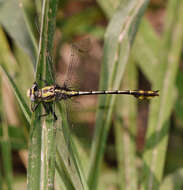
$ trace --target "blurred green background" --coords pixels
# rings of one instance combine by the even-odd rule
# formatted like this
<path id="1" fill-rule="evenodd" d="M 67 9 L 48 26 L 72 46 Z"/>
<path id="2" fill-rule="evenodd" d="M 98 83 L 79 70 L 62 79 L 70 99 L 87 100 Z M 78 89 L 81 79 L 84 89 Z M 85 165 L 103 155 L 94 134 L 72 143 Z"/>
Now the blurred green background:
<path id="1" fill-rule="evenodd" d="M 129 89 L 160 90 L 160 96 L 151 101 L 142 101 L 136 100 L 132 97 L 117 97 L 111 120 L 110 126 L 107 131 L 107 139 L 101 171 L 98 189 L 151 189 L 147 184 L 151 172 L 147 172 L 146 163 L 154 171 L 154 175 L 158 182 L 152 189 L 182 189 L 183 173 L 183 97 L 183 65 L 182 61 L 183 19 L 183 2 L 176 0 L 151 0 L 148 5 L 143 16 L 140 20 L 140 25 L 136 28 L 137 32 L 129 56 L 122 79 L 117 78 L 119 89 Z M 36 60 L 38 55 L 38 45 L 40 33 L 41 11 L 42 6 L 41 1 L 19 0 L 7 1 L 0 0 L 0 62 L 2 66 L 0 70 L 0 159 L 0 189 L 26 189 L 26 173 L 28 153 L 29 129 L 30 125 L 25 113 L 22 109 L 24 103 L 30 106 L 30 101 L 26 96 L 27 89 L 31 87 L 35 79 Z M 71 43 L 80 43 L 84 39 L 90 39 L 91 43 L 83 45 L 90 50 L 85 55 L 80 57 L 78 65 L 73 67 L 73 74 L 71 87 L 81 90 L 97 90 L 103 86 L 101 81 L 105 81 L 105 73 L 101 74 L 102 65 L 105 61 L 105 51 L 108 47 L 106 42 L 110 33 L 109 24 L 115 17 L 122 1 L 98 0 L 63 0 L 58 3 L 56 19 L 56 27 L 54 37 L 53 51 L 54 71 L 57 84 L 63 84 L 71 53 L 70 47 Z M 99 109 L 97 96 L 84 96 L 69 101 L 70 106 L 69 113 L 69 119 L 72 126 L 72 131 L 81 145 L 82 149 L 77 151 L 89 158 L 94 137 L 97 133 L 95 131 L 96 113 Z M 12 82 L 7 76 L 11 77 L 23 99 L 17 98 L 17 90 L 15 85 L 12 89 Z M 154 154 L 163 154 L 157 158 L 157 163 L 153 165 Z M 128 160 L 131 150 L 133 153 L 132 160 Z M 120 18 L 116 16 L 116 24 Z M 56 190 L 62 185 L 55 186 Z M 116 67 L 119 73 L 120 67 Z M 135 184 L 134 187 L 128 184 Z M 116 88 L 114 81 L 114 89 Z"/>

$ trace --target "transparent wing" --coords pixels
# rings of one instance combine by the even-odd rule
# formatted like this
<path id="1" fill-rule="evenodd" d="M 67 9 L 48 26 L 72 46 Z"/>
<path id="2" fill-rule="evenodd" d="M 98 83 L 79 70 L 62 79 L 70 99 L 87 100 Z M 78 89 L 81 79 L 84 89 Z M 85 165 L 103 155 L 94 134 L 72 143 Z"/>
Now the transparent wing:
<path id="1" fill-rule="evenodd" d="M 84 39 L 77 43 L 73 43 L 71 46 L 71 50 L 70 61 L 67 71 L 66 77 L 64 81 L 64 86 L 69 87 L 70 87 L 72 80 L 73 76 L 73 72 L 74 68 L 76 68 L 78 65 L 80 61 L 80 57 L 86 55 L 89 51 L 91 47 L 91 42 L 89 38 L 85 38 L 87 39 Z"/>
<path id="2" fill-rule="evenodd" d="M 76 43 L 73 43 L 73 47 L 80 53 L 82 54 L 85 53 L 89 52 L 91 48 L 91 40 L 88 38 L 84 38 L 86 39 L 83 39 Z"/>
<path id="3" fill-rule="evenodd" d="M 48 67 L 47 72 L 49 72 L 49 75 L 47 75 L 51 78 L 49 80 L 53 83 L 55 83 L 55 80 L 53 72 L 53 59 L 51 55 L 50 55 L 46 57 L 47 59 L 47 69 Z"/>

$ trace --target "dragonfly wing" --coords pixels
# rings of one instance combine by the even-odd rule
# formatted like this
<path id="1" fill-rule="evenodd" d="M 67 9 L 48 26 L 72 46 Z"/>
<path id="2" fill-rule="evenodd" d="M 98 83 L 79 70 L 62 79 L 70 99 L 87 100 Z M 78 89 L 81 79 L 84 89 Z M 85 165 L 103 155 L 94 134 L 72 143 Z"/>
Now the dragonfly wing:
<path id="1" fill-rule="evenodd" d="M 73 78 L 73 72 L 74 68 L 78 66 L 80 61 L 80 57 L 87 55 L 89 51 L 91 48 L 91 42 L 89 38 L 85 38 L 87 39 L 84 39 L 77 43 L 73 43 L 71 46 L 71 50 L 70 61 L 67 71 L 66 77 L 64 82 L 64 86 L 69 87 L 71 86 L 71 82 Z"/>

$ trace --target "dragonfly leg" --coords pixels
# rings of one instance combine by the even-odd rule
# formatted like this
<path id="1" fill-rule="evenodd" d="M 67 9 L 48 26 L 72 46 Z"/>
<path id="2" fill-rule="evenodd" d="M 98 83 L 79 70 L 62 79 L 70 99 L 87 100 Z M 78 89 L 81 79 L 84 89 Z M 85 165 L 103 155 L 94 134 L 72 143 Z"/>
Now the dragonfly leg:
<path id="1" fill-rule="evenodd" d="M 48 113 L 43 114 L 39 115 L 39 119 L 41 119 L 41 117 L 44 117 L 50 114 Z"/>
<path id="2" fill-rule="evenodd" d="M 33 113 L 38 107 L 40 103 L 40 102 L 36 104 L 35 105 L 31 104 L 31 109 Z M 39 114 L 39 119 L 42 117 L 46 116 L 50 113 L 48 111 L 47 113 L 40 115 Z"/>
<path id="3" fill-rule="evenodd" d="M 57 120 L 57 117 L 54 111 L 53 110 L 52 106 L 50 104 L 50 112 L 51 112 L 53 116 L 55 121 Z"/>
<path id="4" fill-rule="evenodd" d="M 45 103 L 43 103 L 43 107 L 44 107 L 46 113 L 39 116 L 42 117 L 49 115 L 50 111 L 51 112 L 53 116 L 55 121 L 57 120 L 57 117 L 55 113 L 52 108 L 52 104 L 47 103 L 49 104 Z"/>
<path id="5" fill-rule="evenodd" d="M 39 115 L 39 119 L 41 119 L 41 117 L 45 117 L 45 116 L 49 115 L 50 111 L 46 104 L 47 103 L 43 103 L 43 107 L 44 107 L 46 113 Z"/>
<path id="6" fill-rule="evenodd" d="M 39 106 L 40 102 L 36 104 L 31 103 L 31 109 L 33 113 L 37 108 Z"/>

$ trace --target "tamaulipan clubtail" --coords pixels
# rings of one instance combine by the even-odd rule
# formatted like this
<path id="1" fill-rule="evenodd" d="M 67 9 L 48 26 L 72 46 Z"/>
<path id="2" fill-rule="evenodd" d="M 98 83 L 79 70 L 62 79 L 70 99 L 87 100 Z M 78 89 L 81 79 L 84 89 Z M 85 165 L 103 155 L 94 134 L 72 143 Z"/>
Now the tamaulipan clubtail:
<path id="1" fill-rule="evenodd" d="M 35 82 L 31 88 L 27 91 L 27 95 L 30 99 L 32 103 L 31 104 L 31 110 L 34 112 L 37 108 L 39 104 L 43 104 L 46 113 L 40 116 L 45 116 L 49 114 L 50 113 L 53 115 L 55 120 L 57 120 L 57 117 L 51 106 L 47 106 L 47 104 L 63 100 L 65 100 L 69 99 L 73 97 L 87 95 L 97 95 L 116 94 L 131 95 L 139 99 L 149 99 L 159 95 L 157 90 L 153 91 L 149 90 L 109 90 L 96 91 L 92 90 L 88 91 L 79 91 L 70 89 L 67 84 L 71 78 L 70 74 L 71 75 L 73 64 L 76 64 L 77 59 L 75 59 L 75 56 L 74 51 L 75 53 L 77 47 L 76 46 L 72 46 L 71 61 L 68 69 L 67 76 L 68 74 L 66 81 L 63 86 L 61 86 L 57 84 L 45 86 L 43 88 L 39 88 L 37 83 Z M 82 51 L 79 49 L 77 49 L 77 51 Z"/>

